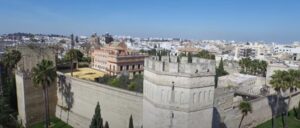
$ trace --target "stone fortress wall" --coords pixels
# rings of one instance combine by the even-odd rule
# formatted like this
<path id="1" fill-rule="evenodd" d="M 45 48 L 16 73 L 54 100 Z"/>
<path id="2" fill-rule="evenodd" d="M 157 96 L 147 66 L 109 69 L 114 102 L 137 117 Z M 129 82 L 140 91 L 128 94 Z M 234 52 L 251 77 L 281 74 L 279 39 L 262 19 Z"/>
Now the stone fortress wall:
<path id="1" fill-rule="evenodd" d="M 269 96 L 265 97 L 262 97 L 249 101 L 252 107 L 252 113 L 249 113 L 244 119 L 242 125 L 243 128 L 252 128 L 269 120 L 272 119 L 272 115 L 274 114 L 275 103 L 276 96 Z M 226 128 L 235 128 L 239 125 L 242 115 L 238 107 L 238 106 L 235 107 L 229 110 L 223 111 L 223 113 L 220 113 L 222 118 L 221 121 L 225 124 Z M 291 102 L 289 109 L 291 111 L 294 107 L 298 107 L 298 104 L 300 100 L 300 92 L 297 92 L 292 95 Z M 288 99 L 285 99 L 285 106 L 288 101 Z"/>
<path id="2" fill-rule="evenodd" d="M 58 81 L 57 97 L 58 99 L 56 109 L 56 116 L 69 124 L 75 128 L 86 128 L 90 125 L 95 109 L 97 102 L 100 102 L 101 114 L 104 122 L 108 121 L 110 127 L 115 128 L 128 128 L 130 115 L 132 115 L 135 128 L 141 128 L 142 124 L 142 110 L 143 106 L 142 105 L 143 95 L 140 93 L 133 92 L 105 85 L 90 81 L 80 79 L 68 76 L 64 76 L 61 72 L 59 76 L 64 78 L 65 83 L 61 83 Z"/>
<path id="3" fill-rule="evenodd" d="M 212 127 L 212 117 L 214 89 L 215 61 L 197 58 L 193 58 L 192 64 L 187 62 L 187 57 L 182 57 L 178 63 L 176 56 L 162 56 L 160 61 L 158 57 L 152 57 L 145 59 L 144 84 L 143 119 L 143 124 L 145 128 L 152 128 L 150 127 L 161 128 L 171 127 L 178 128 L 193 128 L 201 126 L 204 128 L 208 128 Z M 206 118 L 203 118 L 204 114 Z"/>
<path id="4" fill-rule="evenodd" d="M 16 81 L 17 99 L 18 105 L 19 119 L 22 124 L 24 127 L 28 127 L 36 123 L 44 120 L 45 110 L 44 104 L 43 91 L 41 87 L 34 87 L 33 83 L 32 82 L 31 75 L 27 73 L 21 72 L 17 72 L 15 76 L 16 76 Z M 49 98 L 49 111 L 51 117 L 55 116 L 57 97 L 56 94 L 56 84 L 54 84 L 48 88 Z"/>
<path id="5" fill-rule="evenodd" d="M 15 76 L 16 80 L 16 87 L 17 99 L 18 105 L 19 119 L 23 126 L 26 127 L 38 122 L 43 121 L 44 113 L 45 112 L 44 105 L 43 92 L 41 87 L 34 87 L 31 77 L 31 69 L 36 66 L 37 63 L 41 62 L 42 59 L 46 59 L 51 60 L 55 63 L 55 57 L 53 51 L 50 50 L 44 47 L 40 47 L 39 45 L 30 44 L 32 45 L 21 45 L 16 47 L 16 50 L 20 51 L 22 57 L 18 64 L 17 63 L 17 68 Z M 54 116 L 55 112 L 55 108 L 57 100 L 56 91 L 56 83 L 48 88 L 49 96 L 49 100 L 50 116 Z"/>

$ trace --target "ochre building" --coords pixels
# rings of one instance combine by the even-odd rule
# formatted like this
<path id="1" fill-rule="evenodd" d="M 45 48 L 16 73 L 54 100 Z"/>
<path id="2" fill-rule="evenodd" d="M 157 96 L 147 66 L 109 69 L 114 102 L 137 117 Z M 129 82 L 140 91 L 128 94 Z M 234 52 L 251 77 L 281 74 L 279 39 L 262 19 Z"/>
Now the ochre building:
<path id="1" fill-rule="evenodd" d="M 94 50 L 91 55 L 92 59 L 92 63 L 91 67 L 95 69 L 100 70 L 110 75 L 117 75 L 123 71 L 125 71 L 133 75 L 142 73 L 144 69 L 144 59 L 146 56 L 145 54 L 139 53 L 135 51 L 133 51 L 127 48 L 126 44 L 123 42 L 114 42 L 105 45 L 102 47 Z"/>

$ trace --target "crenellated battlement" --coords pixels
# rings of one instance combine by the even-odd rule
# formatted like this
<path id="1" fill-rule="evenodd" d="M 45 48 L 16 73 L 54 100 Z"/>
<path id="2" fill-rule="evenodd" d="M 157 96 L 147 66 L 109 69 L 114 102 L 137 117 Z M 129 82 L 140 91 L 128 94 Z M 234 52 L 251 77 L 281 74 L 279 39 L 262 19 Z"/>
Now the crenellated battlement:
<path id="1" fill-rule="evenodd" d="M 158 72 L 176 74 L 180 74 L 199 75 L 215 75 L 215 60 L 211 60 L 195 57 L 192 58 L 192 63 L 188 63 L 188 59 L 187 57 L 183 57 L 179 58 L 176 56 L 162 56 L 160 60 L 158 56 L 151 56 L 147 58 L 146 58 L 144 64 L 146 69 Z"/>

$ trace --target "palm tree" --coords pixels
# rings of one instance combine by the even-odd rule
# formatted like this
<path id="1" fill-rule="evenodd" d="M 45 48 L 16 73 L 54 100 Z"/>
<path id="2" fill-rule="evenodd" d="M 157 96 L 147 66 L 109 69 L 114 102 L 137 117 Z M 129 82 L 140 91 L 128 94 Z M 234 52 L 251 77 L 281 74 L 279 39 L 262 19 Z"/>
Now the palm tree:
<path id="1" fill-rule="evenodd" d="M 240 61 L 238 62 L 240 67 L 241 67 L 241 71 L 239 72 L 244 72 L 245 71 L 244 58 L 240 59 L 242 60 L 238 60 Z"/>
<path id="2" fill-rule="evenodd" d="M 268 64 L 267 62 L 262 60 L 262 61 L 259 62 L 259 66 L 260 72 L 262 75 L 262 76 L 266 77 L 266 72 Z"/>
<path id="3" fill-rule="evenodd" d="M 246 68 L 246 71 L 244 72 L 249 73 L 250 70 L 251 72 L 251 59 L 249 57 L 244 59 L 244 64 Z"/>
<path id="4" fill-rule="evenodd" d="M 252 68 L 251 67 L 252 71 L 252 74 L 255 75 L 257 74 L 259 66 L 259 60 L 255 59 L 252 61 L 251 60 L 251 64 Z"/>
<path id="5" fill-rule="evenodd" d="M 49 124 L 49 106 L 48 91 L 48 87 L 52 85 L 53 82 L 54 84 L 56 77 L 56 69 L 52 61 L 46 60 L 43 59 L 40 63 L 36 64 L 38 65 L 32 69 L 33 73 L 32 71 L 33 84 L 37 87 L 42 87 L 43 91 L 44 100 L 45 110 L 45 124 L 46 128 L 48 128 Z"/>
<path id="6" fill-rule="evenodd" d="M 289 74 L 284 77 L 285 78 L 284 81 L 286 81 L 287 85 L 287 90 L 288 90 L 290 91 L 286 93 L 288 93 L 288 105 L 287 103 L 285 118 L 289 117 L 288 116 L 288 114 L 291 98 L 291 94 L 294 88 L 299 87 L 300 85 L 300 71 L 298 70 L 289 69 L 287 73 Z M 285 127 L 288 127 L 288 125 L 287 123 Z"/>
<path id="7" fill-rule="evenodd" d="M 239 110 L 241 111 L 242 115 L 241 122 L 240 120 L 239 128 L 240 128 L 243 120 L 245 116 L 248 116 L 246 115 L 250 112 L 251 114 L 252 110 L 252 107 L 250 103 L 246 101 L 242 101 L 239 105 Z"/>
<path id="8" fill-rule="evenodd" d="M 272 118 L 273 122 L 272 120 L 272 127 L 274 128 L 275 126 L 275 117 L 276 117 L 278 113 L 277 114 L 279 103 L 279 102 L 281 95 L 281 91 L 284 91 L 288 89 L 289 88 L 289 84 L 287 83 L 286 79 L 288 79 L 288 72 L 286 71 L 276 70 L 275 72 L 274 70 L 274 74 L 270 77 L 272 78 L 270 82 L 270 83 L 276 92 L 276 102 L 275 109 L 274 113 L 275 112 Z"/>

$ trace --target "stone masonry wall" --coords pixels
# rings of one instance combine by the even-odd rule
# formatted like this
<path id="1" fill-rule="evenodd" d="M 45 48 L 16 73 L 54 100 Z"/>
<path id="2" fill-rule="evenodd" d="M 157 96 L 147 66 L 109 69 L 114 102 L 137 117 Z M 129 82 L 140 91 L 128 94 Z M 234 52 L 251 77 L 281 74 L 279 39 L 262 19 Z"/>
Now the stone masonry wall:
<path id="1" fill-rule="evenodd" d="M 41 87 L 34 87 L 30 78 L 30 77 L 23 73 L 18 72 L 16 75 L 16 83 L 17 97 L 18 107 L 19 117 L 24 127 L 28 127 L 35 123 L 40 122 L 44 120 L 44 115 L 45 109 L 44 104 L 43 91 Z M 49 106 L 50 116 L 54 116 L 56 111 L 55 108 L 57 100 L 56 92 L 56 88 L 55 84 L 48 88 L 49 98 Z"/>
<path id="2" fill-rule="evenodd" d="M 252 106 L 253 112 L 248 114 L 244 119 L 242 125 L 243 128 L 251 128 L 256 126 L 271 119 L 272 118 L 272 114 L 274 110 L 274 108 L 273 110 L 275 104 L 274 99 L 276 97 L 270 96 L 266 97 L 262 97 L 251 101 L 250 102 Z M 227 128 L 233 128 L 238 127 L 238 125 L 241 119 L 242 115 L 237 106 L 231 110 L 224 113 L 225 117 L 223 120 L 226 125 Z M 297 107 L 300 100 L 300 93 L 298 92 L 293 95 L 289 109 L 293 109 L 293 107 Z M 285 101 L 287 104 L 287 99 Z"/>
<path id="3" fill-rule="evenodd" d="M 140 128 L 142 125 L 142 112 L 143 104 L 142 102 L 143 98 L 142 94 L 133 92 L 104 85 L 93 82 L 70 77 L 66 76 L 65 79 L 66 85 L 72 85 L 66 88 L 63 94 L 59 84 L 57 92 L 58 100 L 56 112 L 56 116 L 64 121 L 68 123 L 75 128 L 86 128 L 90 125 L 94 112 L 97 102 L 100 102 L 101 114 L 105 124 L 107 120 L 111 128 L 127 128 L 129 124 L 129 118 L 132 114 L 135 128 Z M 67 111 L 68 106 L 66 101 L 71 101 L 71 105 L 69 102 L 70 112 Z"/>

